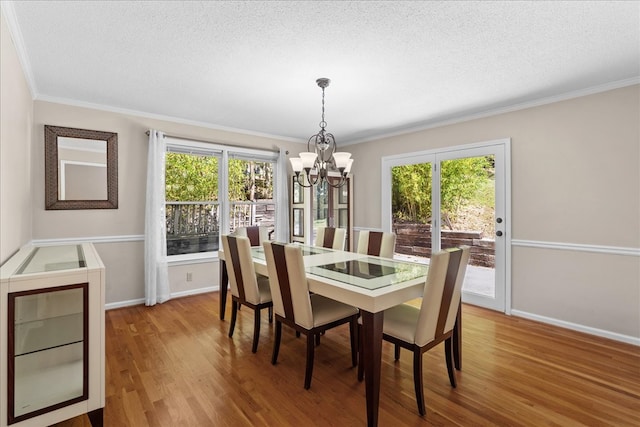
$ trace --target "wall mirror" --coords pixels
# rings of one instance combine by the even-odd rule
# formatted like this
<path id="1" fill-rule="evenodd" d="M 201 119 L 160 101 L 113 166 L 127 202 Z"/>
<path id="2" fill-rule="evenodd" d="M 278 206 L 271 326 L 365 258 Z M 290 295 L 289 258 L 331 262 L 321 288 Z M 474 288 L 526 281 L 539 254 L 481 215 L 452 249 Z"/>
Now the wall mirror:
<path id="1" fill-rule="evenodd" d="M 70 209 L 118 209 L 117 135 L 118 133 L 45 125 L 45 208 L 49 210 Z"/>

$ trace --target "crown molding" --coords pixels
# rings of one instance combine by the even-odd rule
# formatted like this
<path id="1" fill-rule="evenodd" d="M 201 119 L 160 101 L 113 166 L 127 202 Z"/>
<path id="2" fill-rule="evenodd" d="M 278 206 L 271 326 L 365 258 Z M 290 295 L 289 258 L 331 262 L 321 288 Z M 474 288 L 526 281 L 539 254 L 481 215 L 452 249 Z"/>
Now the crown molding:
<path id="1" fill-rule="evenodd" d="M 215 130 L 233 133 L 253 136 L 289 142 L 300 143 L 307 142 L 300 139 L 270 134 L 219 125 L 176 117 L 111 106 L 100 104 L 91 103 L 64 98 L 44 95 L 39 95 L 34 98 L 34 101 L 47 102 L 92 109 L 114 113 L 140 117 L 199 127 Z"/>
<path id="2" fill-rule="evenodd" d="M 32 99 L 35 99 L 37 95 L 37 88 L 30 63 L 24 47 L 24 42 L 14 9 L 14 1 L 6 1 L 4 0 L 0 2 L 0 8 L 7 24 L 12 40 L 28 86 Z"/>
<path id="3" fill-rule="evenodd" d="M 24 42 L 15 12 L 13 0 L 2 0 L 0 4 L 3 15 L 8 26 L 28 86 L 33 100 L 49 102 L 147 118 L 200 127 L 214 130 L 296 143 L 304 144 L 308 141 L 303 139 L 270 134 L 219 125 L 176 117 L 98 104 L 90 103 L 58 97 L 48 96 L 39 94 L 30 63 L 24 46 Z M 488 109 L 470 113 L 462 113 L 453 117 L 430 120 L 417 125 L 373 136 L 341 141 L 341 146 L 346 146 L 414 133 L 430 129 L 521 110 L 607 91 L 633 85 L 640 84 L 640 76 L 635 76 L 631 78 L 620 80 L 535 100 L 519 103 L 504 107 Z"/>
<path id="4" fill-rule="evenodd" d="M 517 111 L 581 97 L 629 86 L 640 84 L 640 75 L 632 78 L 611 82 L 604 84 L 552 96 L 515 104 L 505 107 L 495 108 L 468 114 L 463 114 L 445 119 L 438 119 L 431 121 L 427 121 L 419 125 L 403 129 L 374 136 L 345 141 L 340 142 L 342 146 L 346 146 L 414 133 L 430 129 L 459 123 L 493 116 Z"/>

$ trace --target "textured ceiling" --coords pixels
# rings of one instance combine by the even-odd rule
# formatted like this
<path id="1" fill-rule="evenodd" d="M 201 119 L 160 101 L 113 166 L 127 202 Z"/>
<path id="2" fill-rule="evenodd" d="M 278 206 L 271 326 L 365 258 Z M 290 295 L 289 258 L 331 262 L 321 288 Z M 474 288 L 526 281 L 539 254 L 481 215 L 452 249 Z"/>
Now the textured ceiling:
<path id="1" fill-rule="evenodd" d="M 137 1 L 3 1 L 3 14 L 7 17 L 36 99 L 95 105 L 178 119 L 215 127 L 236 129 L 304 141 L 319 128 L 322 94 L 314 79 L 328 76 L 332 81 L 326 92 L 326 122 L 339 143 L 362 141 L 375 137 L 621 81 L 637 80 L 640 75 L 640 3 L 636 1 L 503 2 L 449 1 L 410 2 L 336 1 L 209 1 L 205 2 Z"/>

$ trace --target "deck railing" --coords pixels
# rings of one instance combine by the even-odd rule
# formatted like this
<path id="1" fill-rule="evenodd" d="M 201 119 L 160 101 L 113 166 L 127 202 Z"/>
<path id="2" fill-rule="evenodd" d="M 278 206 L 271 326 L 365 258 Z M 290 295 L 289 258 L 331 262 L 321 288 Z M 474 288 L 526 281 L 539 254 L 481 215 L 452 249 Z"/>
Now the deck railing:
<path id="1" fill-rule="evenodd" d="M 220 220 L 220 202 L 167 202 L 166 207 L 166 221 L 167 255 L 171 255 L 215 251 L 219 250 Z M 238 227 L 257 225 L 267 226 L 273 228 L 275 220 L 275 204 L 270 200 L 255 202 L 232 202 L 230 206 L 230 232 L 234 231 Z"/>

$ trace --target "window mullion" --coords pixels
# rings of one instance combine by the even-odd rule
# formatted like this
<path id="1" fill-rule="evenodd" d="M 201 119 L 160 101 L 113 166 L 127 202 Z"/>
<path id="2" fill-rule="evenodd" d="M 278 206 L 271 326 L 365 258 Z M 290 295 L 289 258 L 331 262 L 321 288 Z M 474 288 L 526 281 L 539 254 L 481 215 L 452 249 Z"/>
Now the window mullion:
<path id="1" fill-rule="evenodd" d="M 221 210 L 220 227 L 220 235 L 227 235 L 230 231 L 230 226 L 229 222 L 230 214 L 229 191 L 228 179 L 229 173 L 229 152 L 226 150 L 222 150 L 222 158 L 218 170 L 219 175 L 218 178 L 219 185 L 218 186 L 218 199 L 220 203 Z"/>

